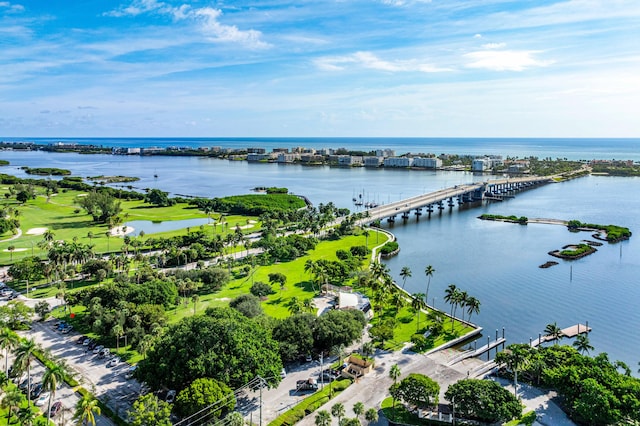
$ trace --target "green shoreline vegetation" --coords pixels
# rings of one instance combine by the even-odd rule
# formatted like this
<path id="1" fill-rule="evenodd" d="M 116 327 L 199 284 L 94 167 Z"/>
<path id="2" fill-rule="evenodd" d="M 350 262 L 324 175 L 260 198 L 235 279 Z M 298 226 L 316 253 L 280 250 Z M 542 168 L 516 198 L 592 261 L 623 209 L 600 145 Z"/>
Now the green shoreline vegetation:
<path id="1" fill-rule="evenodd" d="M 490 214 L 483 214 L 477 218 L 484 220 L 502 221 L 521 224 L 522 225 L 527 225 L 528 221 L 528 218 L 524 216 L 518 217 L 514 215 L 507 216 Z"/>
<path id="2" fill-rule="evenodd" d="M 71 175 L 71 171 L 66 169 L 52 168 L 46 168 L 42 167 L 38 168 L 33 168 L 24 166 L 22 168 L 26 173 L 31 175 L 48 176 L 67 176 Z"/>

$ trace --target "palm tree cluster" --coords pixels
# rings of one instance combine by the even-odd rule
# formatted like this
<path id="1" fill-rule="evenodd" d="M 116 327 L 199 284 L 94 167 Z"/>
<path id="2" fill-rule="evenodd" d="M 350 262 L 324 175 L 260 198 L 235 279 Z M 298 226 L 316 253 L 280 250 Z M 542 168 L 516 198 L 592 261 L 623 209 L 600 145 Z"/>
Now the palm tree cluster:
<path id="1" fill-rule="evenodd" d="M 454 328 L 454 320 L 457 308 L 465 309 L 469 316 L 467 321 L 470 321 L 472 313 L 479 314 L 481 302 L 477 298 L 468 295 L 468 293 L 457 288 L 456 284 L 450 284 L 445 291 L 445 295 L 444 300 L 451 305 L 451 319 L 452 333 Z M 464 321 L 464 310 L 462 320 Z"/>
<path id="2" fill-rule="evenodd" d="M 43 349 L 32 339 L 22 339 L 15 333 L 7 328 L 1 328 L 0 333 L 0 348 L 4 349 L 5 365 L 4 375 L 8 378 L 9 374 L 8 362 L 9 352 L 12 352 L 15 358 L 10 374 L 11 378 L 20 378 L 26 373 L 27 387 L 24 395 L 12 382 L 5 381 L 2 387 L 4 395 L 0 402 L 0 406 L 7 408 L 9 413 L 8 425 L 11 421 L 11 417 L 17 410 L 17 415 L 21 424 L 26 425 L 33 424 L 37 410 L 32 407 L 31 392 L 33 378 L 31 372 L 35 358 L 36 352 L 44 353 Z M 44 392 L 49 392 L 49 398 L 47 404 L 47 424 L 50 420 L 51 407 L 56 397 L 56 393 L 65 379 L 72 377 L 71 372 L 64 360 L 53 361 L 49 360 L 45 365 L 45 369 L 41 379 L 42 387 Z M 77 410 L 74 419 L 78 419 L 84 425 L 91 424 L 95 426 L 95 420 L 94 413 L 100 414 L 100 409 L 97 405 L 97 401 L 93 396 L 86 394 L 81 401 L 95 401 L 90 403 L 91 409 Z M 26 399 L 26 407 L 19 408 L 24 403 Z"/>

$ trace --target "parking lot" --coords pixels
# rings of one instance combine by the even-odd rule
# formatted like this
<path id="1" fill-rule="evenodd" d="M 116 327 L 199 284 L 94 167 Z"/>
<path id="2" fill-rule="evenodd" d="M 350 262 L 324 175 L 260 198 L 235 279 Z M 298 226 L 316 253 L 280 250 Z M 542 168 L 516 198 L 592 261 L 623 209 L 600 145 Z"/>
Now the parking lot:
<path id="1" fill-rule="evenodd" d="M 136 380 L 125 377 L 131 365 L 122 362 L 112 367 L 107 365 L 109 360 L 105 358 L 101 358 L 86 346 L 77 342 L 80 335 L 74 332 L 65 334 L 54 329 L 55 319 L 44 322 L 34 322 L 31 330 L 25 334 L 50 351 L 53 356 L 66 361 L 76 375 L 81 385 L 89 390 L 121 417 L 126 417 L 126 412 L 130 409 L 133 402 L 140 394 L 141 386 Z"/>

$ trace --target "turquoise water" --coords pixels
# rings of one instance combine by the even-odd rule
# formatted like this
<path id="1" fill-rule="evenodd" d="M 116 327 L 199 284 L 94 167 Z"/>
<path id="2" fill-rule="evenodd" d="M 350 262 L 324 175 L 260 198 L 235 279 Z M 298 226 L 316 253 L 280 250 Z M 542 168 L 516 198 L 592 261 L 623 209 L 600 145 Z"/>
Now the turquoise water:
<path id="1" fill-rule="evenodd" d="M 553 321 L 563 328 L 586 320 L 593 329 L 590 339 L 598 352 L 608 352 L 611 359 L 625 361 L 634 370 L 640 358 L 640 344 L 636 330 L 640 315 L 637 307 L 640 295 L 640 178 L 590 177 L 554 184 L 519 194 L 514 199 L 467 210 L 454 209 L 402 225 L 398 221 L 391 230 L 398 236 L 401 247 L 400 255 L 386 262 L 397 279 L 402 266 L 409 266 L 414 273 L 405 286 L 412 292 L 423 292 L 426 281 L 423 270 L 429 263 L 436 269 L 429 294 L 438 307 L 445 308 L 442 299 L 446 285 L 453 283 L 482 301 L 481 312 L 472 318 L 490 335 L 504 326 L 509 342 L 527 342 Z M 256 186 L 283 186 L 295 193 L 305 195 L 315 204 L 332 201 L 340 207 L 354 208 L 352 201 L 354 195 L 363 193 L 365 199 L 383 203 L 459 184 L 488 178 L 467 173 L 422 171 L 353 169 L 250 163 L 190 157 L 155 157 L 61 154 L 37 152 L 0 152 L 0 158 L 10 160 L 11 166 L 0 168 L 0 172 L 24 176 L 19 166 L 68 168 L 77 176 L 116 175 L 139 176 L 141 180 L 132 184 L 137 188 L 159 188 L 173 193 L 212 197 L 246 193 Z M 542 270 L 537 266 L 551 259 L 547 252 L 591 236 L 572 234 L 560 226 L 531 224 L 527 226 L 481 221 L 475 218 L 484 212 L 522 216 L 551 218 L 628 226 L 636 234 L 628 241 L 614 245 L 604 244 L 595 254 L 573 262 L 561 261 L 559 265 Z M 611 158 L 614 152 L 629 153 L 615 158 L 638 158 L 638 154 L 630 153 L 638 144 L 637 140 L 615 140 L 616 144 L 602 146 L 603 142 L 584 141 L 582 148 L 575 139 L 565 148 L 545 140 L 549 144 L 541 146 L 531 143 L 520 149 L 541 150 L 552 146 L 554 151 L 542 156 L 564 157 L 575 150 L 587 158 Z M 505 144 L 483 148 L 500 151 L 502 155 L 523 155 L 502 150 Z"/>

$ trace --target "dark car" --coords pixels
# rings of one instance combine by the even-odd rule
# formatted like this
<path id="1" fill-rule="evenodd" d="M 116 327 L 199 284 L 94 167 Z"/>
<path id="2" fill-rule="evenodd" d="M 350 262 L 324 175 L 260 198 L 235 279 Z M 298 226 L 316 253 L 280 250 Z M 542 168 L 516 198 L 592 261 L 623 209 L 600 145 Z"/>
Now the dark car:
<path id="1" fill-rule="evenodd" d="M 62 409 L 62 404 L 60 401 L 56 401 L 58 402 L 53 403 L 51 407 L 49 415 L 51 416 L 49 417 L 55 417 Z"/>
<path id="2" fill-rule="evenodd" d="M 31 399 L 33 399 L 37 398 L 41 395 L 43 390 L 43 386 L 42 383 L 39 383 L 32 386 L 31 395 Z"/>
<path id="3" fill-rule="evenodd" d="M 29 384 L 28 379 L 24 379 L 18 386 L 19 389 L 25 391 L 28 387 Z"/>
<path id="4" fill-rule="evenodd" d="M 86 336 L 81 336 L 77 339 L 76 344 L 80 345 L 83 344 L 86 339 Z"/>
<path id="5" fill-rule="evenodd" d="M 97 342 L 93 341 L 89 343 L 87 347 L 88 347 L 89 350 L 93 350 L 98 344 Z"/>

